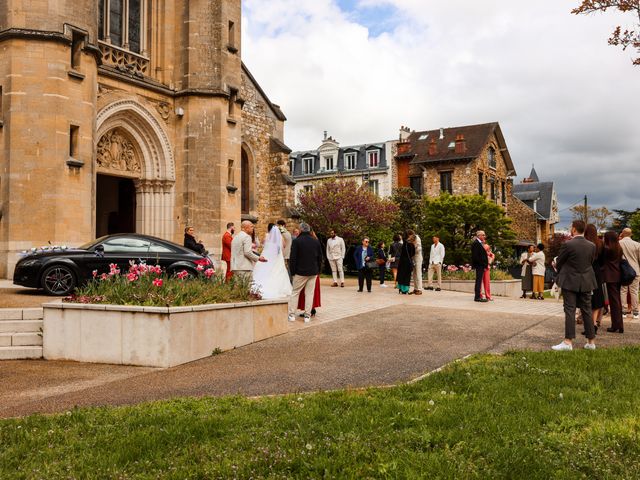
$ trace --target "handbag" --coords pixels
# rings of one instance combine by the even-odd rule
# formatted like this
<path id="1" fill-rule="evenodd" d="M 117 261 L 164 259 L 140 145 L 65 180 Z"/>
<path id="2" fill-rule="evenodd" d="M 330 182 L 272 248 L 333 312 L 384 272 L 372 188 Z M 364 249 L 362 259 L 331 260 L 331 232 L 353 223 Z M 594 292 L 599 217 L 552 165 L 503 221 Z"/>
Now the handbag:
<path id="1" fill-rule="evenodd" d="M 636 271 L 633 268 L 625 258 L 622 258 L 620 262 L 621 282 L 621 286 L 629 286 L 635 279 L 637 275 Z"/>
<path id="2" fill-rule="evenodd" d="M 377 258 L 375 261 L 378 266 L 380 266 L 385 265 L 386 261 L 382 258 Z"/>
<path id="3" fill-rule="evenodd" d="M 371 260 L 370 260 L 365 263 L 365 267 L 370 269 L 374 269 L 378 268 L 378 264 L 377 261 Z"/>

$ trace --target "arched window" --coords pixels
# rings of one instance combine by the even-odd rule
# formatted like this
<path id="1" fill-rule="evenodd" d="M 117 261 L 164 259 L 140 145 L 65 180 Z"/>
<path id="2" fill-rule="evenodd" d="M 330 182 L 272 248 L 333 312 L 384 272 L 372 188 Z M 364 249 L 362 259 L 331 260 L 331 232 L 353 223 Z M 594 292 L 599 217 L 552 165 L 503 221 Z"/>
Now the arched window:
<path id="1" fill-rule="evenodd" d="M 99 24 L 99 30 L 98 35 L 99 39 L 112 45 L 123 48 L 136 53 L 144 54 L 146 49 L 145 44 L 144 28 L 145 24 L 144 12 L 146 12 L 148 0 L 99 0 L 99 10 L 98 14 Z"/>
<path id="2" fill-rule="evenodd" d="M 250 214 L 250 181 L 249 162 L 249 158 L 244 148 L 243 148 L 241 152 L 241 214 Z"/>

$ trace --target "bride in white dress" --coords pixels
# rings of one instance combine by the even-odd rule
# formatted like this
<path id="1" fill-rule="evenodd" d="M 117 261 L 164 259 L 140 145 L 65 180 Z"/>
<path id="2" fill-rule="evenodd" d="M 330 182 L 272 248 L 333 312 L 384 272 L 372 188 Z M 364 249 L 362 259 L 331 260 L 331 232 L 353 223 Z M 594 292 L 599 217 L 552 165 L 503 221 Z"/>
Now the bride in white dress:
<path id="1" fill-rule="evenodd" d="M 271 299 L 287 297 L 291 296 L 292 288 L 283 255 L 283 242 L 281 233 L 278 226 L 274 226 L 268 234 L 267 239 L 264 244 L 262 255 L 268 262 L 257 262 L 253 271 L 253 279 L 254 285 L 259 289 L 263 299 Z"/>

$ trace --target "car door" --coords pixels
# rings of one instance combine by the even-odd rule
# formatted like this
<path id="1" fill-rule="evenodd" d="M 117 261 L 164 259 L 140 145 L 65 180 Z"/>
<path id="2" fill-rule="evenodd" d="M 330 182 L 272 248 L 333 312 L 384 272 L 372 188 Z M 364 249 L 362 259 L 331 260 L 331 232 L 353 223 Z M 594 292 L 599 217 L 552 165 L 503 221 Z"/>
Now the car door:
<path id="1" fill-rule="evenodd" d="M 129 269 L 131 262 L 138 263 L 143 262 L 147 263 L 149 253 L 150 241 L 144 238 L 123 236 L 108 238 L 102 244 L 104 248 L 104 255 L 103 259 L 108 271 L 109 264 L 117 264 L 122 274 L 126 273 Z"/>

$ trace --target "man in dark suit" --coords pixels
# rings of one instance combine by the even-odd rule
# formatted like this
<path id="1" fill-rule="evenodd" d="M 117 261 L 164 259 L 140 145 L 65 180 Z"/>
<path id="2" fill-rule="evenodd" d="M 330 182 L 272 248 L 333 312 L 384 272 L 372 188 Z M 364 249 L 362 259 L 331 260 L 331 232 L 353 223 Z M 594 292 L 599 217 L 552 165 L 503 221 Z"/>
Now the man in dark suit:
<path id="1" fill-rule="evenodd" d="M 487 299 L 481 297 L 481 285 L 485 270 L 488 266 L 488 256 L 484 247 L 484 243 L 486 236 L 484 231 L 478 230 L 476 233 L 476 239 L 474 239 L 471 247 L 472 253 L 472 266 L 475 270 L 476 274 L 474 295 L 475 293 L 474 301 L 479 302 L 487 302 Z"/>
<path id="2" fill-rule="evenodd" d="M 585 346 L 586 349 L 595 349 L 595 332 L 592 315 L 591 300 L 592 293 L 597 287 L 597 282 L 592 266 L 596 253 L 596 246 L 584 238 L 585 224 L 582 220 L 572 222 L 571 233 L 573 239 L 565 243 L 562 247 L 555 263 L 555 267 L 558 273 L 556 282 L 561 289 L 564 300 L 565 322 L 565 340 L 558 345 L 554 345 L 552 349 L 558 351 L 572 350 L 572 344 L 575 337 L 575 328 L 576 322 L 575 317 L 576 307 L 580 308 L 588 342 Z"/>

